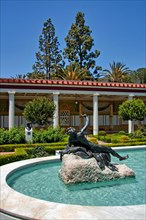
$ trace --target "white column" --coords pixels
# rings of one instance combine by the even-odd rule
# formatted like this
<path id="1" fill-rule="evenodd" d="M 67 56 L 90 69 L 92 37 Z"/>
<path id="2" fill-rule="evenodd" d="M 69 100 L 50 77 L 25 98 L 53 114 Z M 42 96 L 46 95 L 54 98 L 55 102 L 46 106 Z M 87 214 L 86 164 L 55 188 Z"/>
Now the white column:
<path id="1" fill-rule="evenodd" d="M 130 133 L 134 131 L 134 122 L 132 120 L 128 120 L 128 133 Z M 128 100 L 132 100 L 132 99 L 134 95 L 132 94 L 130 94 L 128 98 Z"/>
<path id="2" fill-rule="evenodd" d="M 93 135 L 98 135 L 99 126 L 98 125 L 98 98 L 99 94 L 97 93 L 96 92 L 93 96 Z"/>
<path id="3" fill-rule="evenodd" d="M 58 99 L 59 93 L 58 92 L 54 92 L 53 95 L 53 100 L 56 107 L 56 108 L 53 120 L 53 126 L 54 128 L 58 126 L 59 124 L 59 103 Z"/>
<path id="4" fill-rule="evenodd" d="M 110 109 L 109 122 L 110 123 L 109 127 L 112 132 L 113 128 L 113 102 L 111 102 L 110 105 Z"/>
<path id="5" fill-rule="evenodd" d="M 8 92 L 9 94 L 9 129 L 10 129 L 14 127 L 14 115 L 15 117 L 14 113 L 15 115 L 14 110 L 14 96 L 15 92 Z"/>

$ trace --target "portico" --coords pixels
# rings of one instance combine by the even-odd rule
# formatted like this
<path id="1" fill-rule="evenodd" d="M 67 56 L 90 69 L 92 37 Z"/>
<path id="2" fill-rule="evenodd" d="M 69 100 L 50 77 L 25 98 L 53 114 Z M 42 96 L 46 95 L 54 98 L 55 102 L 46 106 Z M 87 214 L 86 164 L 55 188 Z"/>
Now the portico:
<path id="1" fill-rule="evenodd" d="M 142 99 L 146 104 L 146 84 L 139 84 L 117 83 L 86 81 L 74 81 L 52 80 L 33 80 L 11 79 L 0 79 L 0 83 L 1 87 L 0 92 L 0 100 L 1 104 L 0 111 L 0 127 L 4 127 L 10 129 L 15 126 L 25 125 L 26 122 L 23 116 L 23 110 L 27 102 L 32 100 L 37 97 L 44 96 L 53 101 L 56 107 L 56 109 L 52 123 L 54 127 L 60 126 L 66 128 L 72 126 L 79 128 L 83 122 L 81 117 L 80 119 L 80 115 L 85 113 L 89 115 L 90 121 L 90 133 L 97 134 L 99 130 L 113 131 L 126 130 L 130 132 L 132 131 L 134 125 L 131 121 L 127 122 L 121 121 L 118 116 L 118 107 L 123 101 L 137 97 Z M 146 120 L 142 122 L 146 126 Z"/>

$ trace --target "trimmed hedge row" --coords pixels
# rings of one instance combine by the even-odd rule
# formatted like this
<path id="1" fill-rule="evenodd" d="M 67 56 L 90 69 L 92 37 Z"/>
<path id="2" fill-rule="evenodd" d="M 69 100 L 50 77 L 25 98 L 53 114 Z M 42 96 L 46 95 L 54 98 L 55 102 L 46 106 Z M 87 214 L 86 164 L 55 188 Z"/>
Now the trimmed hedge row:
<path id="1" fill-rule="evenodd" d="M 146 142 L 144 141 L 142 142 L 136 142 L 132 143 L 134 142 L 124 143 L 108 143 L 104 144 L 105 146 L 110 147 L 116 147 L 129 146 L 135 146 L 142 145 L 146 145 Z"/>
<path id="2" fill-rule="evenodd" d="M 29 159 L 31 158 L 31 154 L 34 148 L 34 147 L 39 146 L 41 145 L 39 143 L 39 145 L 23 148 L 15 148 L 14 153 L 12 154 L 5 154 L 0 156 L 0 166 L 13 162 L 22 160 Z M 45 147 L 45 151 L 50 155 L 55 155 L 55 151 L 58 150 L 64 149 L 65 147 L 65 145 L 58 144 L 60 145 L 56 146 L 53 146 L 53 142 L 52 145 L 48 147 L 49 146 Z"/>
<path id="3" fill-rule="evenodd" d="M 28 159 L 28 155 L 26 151 L 24 150 L 26 149 L 21 148 L 17 148 L 16 147 L 15 152 L 14 154 L 10 154 L 2 155 L 0 157 L 0 166 L 2 166 L 2 165 L 17 161 Z"/>
<path id="4" fill-rule="evenodd" d="M 146 139 L 145 137 L 141 138 L 132 138 L 132 139 L 129 137 L 125 135 L 120 136 L 116 135 L 118 136 L 112 136 L 108 135 L 106 136 L 100 136 L 99 139 L 100 140 L 108 143 L 112 143 L 116 144 L 120 143 L 122 144 L 127 143 L 131 143 L 132 146 L 134 142 L 138 143 L 145 142 L 146 144 Z"/>
<path id="5" fill-rule="evenodd" d="M 57 150 L 61 150 L 65 148 L 65 146 L 63 146 L 59 145 L 61 146 L 49 147 L 45 147 L 45 151 L 50 155 L 55 155 L 55 151 Z M 24 148 L 28 155 L 30 155 L 34 149 L 35 148 Z M 40 145 L 39 144 L 39 146 L 40 146 Z"/>
<path id="6" fill-rule="evenodd" d="M 0 145 L 0 152 L 12 152 L 16 149 L 14 148 L 30 148 L 38 146 L 50 147 L 61 146 L 66 146 L 67 144 L 67 142 L 54 142 L 52 143 L 44 143 L 28 144 L 19 144 L 13 145 L 15 144 L 11 145 L 10 144 L 8 145 Z"/>

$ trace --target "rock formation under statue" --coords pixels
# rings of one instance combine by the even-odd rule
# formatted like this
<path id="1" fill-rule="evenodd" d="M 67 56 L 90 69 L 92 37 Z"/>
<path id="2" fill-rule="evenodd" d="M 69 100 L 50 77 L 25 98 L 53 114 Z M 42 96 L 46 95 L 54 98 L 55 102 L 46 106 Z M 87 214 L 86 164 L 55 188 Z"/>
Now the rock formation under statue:
<path id="1" fill-rule="evenodd" d="M 93 157 L 88 159 L 84 159 L 79 156 L 72 154 L 67 154 L 63 156 L 61 169 L 59 171 L 59 175 L 65 184 L 79 183 L 82 182 L 99 182 L 107 180 L 111 180 L 119 178 L 133 177 L 135 175 L 134 171 L 124 164 L 118 164 L 114 165 L 117 169 L 113 171 L 114 170 L 112 170 L 106 166 L 105 167 L 103 170 L 100 168 L 97 162 Z"/>
<path id="2" fill-rule="evenodd" d="M 62 161 L 62 166 L 59 172 L 59 175 L 65 184 L 73 183 L 86 182 L 96 182 L 115 179 L 120 178 L 124 178 L 130 176 L 135 176 L 135 172 L 124 164 L 111 164 L 111 155 L 118 158 L 120 161 L 128 159 L 129 155 L 123 156 L 119 155 L 116 151 L 109 147 L 98 145 L 88 141 L 84 135 L 84 131 L 86 130 L 89 123 L 89 117 L 85 114 L 81 116 L 84 117 L 86 121 L 85 126 L 78 132 L 73 128 L 68 128 L 66 132 L 69 136 L 67 147 L 63 150 L 60 151 L 60 158 Z"/>

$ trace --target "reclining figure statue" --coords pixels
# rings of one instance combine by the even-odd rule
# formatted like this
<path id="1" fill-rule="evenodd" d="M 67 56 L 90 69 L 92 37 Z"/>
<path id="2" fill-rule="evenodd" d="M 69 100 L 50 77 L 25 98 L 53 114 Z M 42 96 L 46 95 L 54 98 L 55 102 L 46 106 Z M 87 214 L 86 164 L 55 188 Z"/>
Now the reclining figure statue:
<path id="1" fill-rule="evenodd" d="M 95 144 L 87 140 L 87 139 L 84 134 L 84 133 L 88 126 L 89 122 L 89 118 L 85 113 L 84 115 L 80 115 L 86 119 L 86 121 L 84 127 L 78 132 L 77 133 L 76 129 L 71 127 L 66 130 L 66 132 L 69 136 L 67 147 L 64 150 L 60 151 L 60 159 L 62 160 L 63 155 L 66 154 L 73 153 L 73 154 L 81 156 L 83 158 L 89 158 L 94 157 L 96 160 L 98 164 L 101 169 L 104 169 L 105 167 L 106 166 L 113 170 L 116 170 L 116 168 L 113 164 L 109 163 L 111 162 L 111 158 L 110 154 L 116 157 L 120 160 L 124 160 L 128 158 L 129 156 L 127 155 L 123 157 L 121 156 L 115 151 L 112 148 Z"/>

